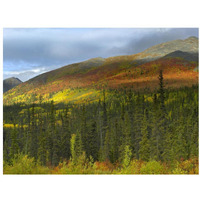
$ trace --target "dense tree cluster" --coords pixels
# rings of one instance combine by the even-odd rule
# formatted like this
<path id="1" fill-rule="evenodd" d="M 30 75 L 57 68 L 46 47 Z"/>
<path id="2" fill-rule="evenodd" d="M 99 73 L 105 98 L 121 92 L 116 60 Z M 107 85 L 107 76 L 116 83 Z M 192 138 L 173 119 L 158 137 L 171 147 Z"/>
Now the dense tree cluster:
<path id="1" fill-rule="evenodd" d="M 111 90 L 107 89 L 102 90 L 102 98 L 95 102 L 88 102 L 84 104 L 58 104 L 42 102 L 42 96 L 40 103 L 28 105 L 24 104 L 17 104 L 10 106 L 4 106 L 4 136 L 3 140 L 4 146 L 4 161 L 9 163 L 13 159 L 15 154 L 22 153 L 39 160 L 44 165 L 48 165 L 57 166 L 59 162 L 71 160 L 76 163 L 80 156 L 84 153 L 87 158 L 94 161 L 104 161 L 108 160 L 112 163 L 119 163 L 123 166 L 127 167 L 132 159 L 136 159 L 146 161 L 154 160 L 168 162 L 172 162 L 175 160 L 184 160 L 198 156 L 198 86 L 180 88 L 180 89 L 164 89 L 162 70 L 159 77 L 160 87 L 158 91 L 152 92 L 148 91 L 139 93 L 129 88 Z M 12 124 L 12 126 L 7 125 Z"/>

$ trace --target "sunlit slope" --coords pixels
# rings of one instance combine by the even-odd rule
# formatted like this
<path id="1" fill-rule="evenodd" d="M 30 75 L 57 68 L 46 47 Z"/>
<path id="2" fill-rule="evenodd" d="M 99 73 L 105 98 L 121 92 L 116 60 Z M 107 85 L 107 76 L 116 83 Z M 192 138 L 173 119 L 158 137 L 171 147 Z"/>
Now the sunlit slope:
<path id="1" fill-rule="evenodd" d="M 94 101 L 101 98 L 101 88 L 115 89 L 129 87 L 133 88 L 135 90 L 145 90 L 143 89 L 153 90 L 158 87 L 158 75 L 160 70 L 163 70 L 165 86 L 167 88 L 176 88 L 198 84 L 198 57 L 198 39 L 193 37 L 185 40 L 177 40 L 154 46 L 138 54 L 132 55 L 112 57 L 104 59 L 105 58 L 96 58 L 66 66 L 40 75 L 20 85 L 5 93 L 4 94 L 4 104 L 10 104 L 20 102 L 32 103 L 33 102 L 39 102 L 42 96 L 43 101 L 48 101 L 53 100 L 57 102 L 73 102 Z"/>

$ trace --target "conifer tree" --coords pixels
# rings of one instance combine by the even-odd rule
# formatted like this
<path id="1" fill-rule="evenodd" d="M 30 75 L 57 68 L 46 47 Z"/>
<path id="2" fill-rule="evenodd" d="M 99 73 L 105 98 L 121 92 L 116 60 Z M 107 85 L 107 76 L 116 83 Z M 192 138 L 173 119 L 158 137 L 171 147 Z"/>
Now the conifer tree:
<path id="1" fill-rule="evenodd" d="M 83 152 L 83 148 L 82 144 L 81 135 L 79 131 L 78 131 L 76 135 L 74 134 L 72 135 L 71 142 L 71 150 L 72 160 L 75 164 L 77 162 L 79 158 L 82 154 Z"/>
<path id="2" fill-rule="evenodd" d="M 109 129 L 107 129 L 104 143 L 103 150 L 103 154 L 101 160 L 103 161 L 107 160 L 110 160 L 110 141 L 111 137 L 110 139 L 110 133 Z"/>
<path id="3" fill-rule="evenodd" d="M 37 156 L 38 152 L 37 153 L 38 147 L 38 134 L 36 125 L 35 110 L 35 105 L 33 102 L 31 110 L 31 119 L 30 134 L 30 156 L 35 158 L 35 160 L 37 160 Z"/>
<path id="4" fill-rule="evenodd" d="M 102 130 L 103 134 L 103 140 L 104 140 L 108 126 L 107 128 L 107 113 L 106 98 L 106 93 L 104 88 L 103 91 L 103 126 Z"/>
<path id="5" fill-rule="evenodd" d="M 96 122 L 93 118 L 90 131 L 88 131 L 86 143 L 86 154 L 88 158 L 89 158 L 91 155 L 93 159 L 95 162 L 98 158 L 98 150 L 99 152 L 98 146 L 98 142 L 97 127 Z"/>
<path id="6" fill-rule="evenodd" d="M 141 140 L 141 124 L 143 117 L 143 100 L 144 100 L 140 94 L 138 94 L 136 100 L 136 105 L 137 105 L 135 110 L 134 127 L 135 134 L 134 143 L 134 157 L 137 159 L 139 159 L 139 144 Z"/>
<path id="7" fill-rule="evenodd" d="M 61 114 L 62 122 L 62 132 L 60 142 L 60 146 L 61 158 L 69 160 L 70 156 L 71 156 L 70 149 L 70 142 L 71 134 L 69 124 L 69 118 L 68 111 L 68 107 L 66 107 L 65 111 L 64 109 L 64 113 L 63 117 Z"/>
<path id="8" fill-rule="evenodd" d="M 185 141 L 184 133 L 185 129 L 183 116 L 181 116 L 179 120 L 178 120 L 175 128 L 175 132 L 173 138 L 173 146 L 172 144 L 173 152 L 173 156 L 176 160 L 185 159 L 186 159 L 188 155 L 187 148 L 186 139 Z"/>
<path id="9" fill-rule="evenodd" d="M 42 130 L 39 137 L 39 142 L 38 153 L 38 157 L 40 161 L 43 165 L 46 165 L 47 157 L 47 148 L 46 139 L 46 135 L 44 131 Z"/>
<path id="10" fill-rule="evenodd" d="M 194 126 L 194 128 L 191 134 L 191 137 L 190 150 L 191 157 L 198 157 L 199 155 L 199 143 L 198 128 L 198 123 L 195 123 Z"/>
<path id="11" fill-rule="evenodd" d="M 60 145 L 59 137 L 59 133 L 57 129 L 56 129 L 53 136 L 53 146 L 52 153 L 53 151 L 52 160 L 52 165 L 57 166 L 59 162 L 60 158 L 60 148 L 59 143 Z"/>
<path id="12" fill-rule="evenodd" d="M 86 142 L 87 144 L 86 140 L 87 142 L 87 131 L 88 129 L 86 119 L 86 110 L 85 105 L 83 105 L 81 111 L 80 131 L 82 140 L 83 150 L 86 151 L 87 147 Z"/>
<path id="13" fill-rule="evenodd" d="M 75 141 L 76 135 L 74 134 L 73 133 L 70 140 L 70 144 L 71 158 L 72 162 L 75 162 L 76 158 L 75 147 Z"/>
<path id="14" fill-rule="evenodd" d="M 122 166 L 125 168 L 127 168 L 129 166 L 132 156 L 132 152 L 129 145 L 126 145 L 124 148 L 124 157 L 122 162 Z"/>
<path id="15" fill-rule="evenodd" d="M 123 163 L 123 160 L 126 158 L 127 154 L 126 156 L 127 152 L 130 156 L 129 152 L 131 144 L 131 140 L 130 127 L 130 121 L 128 113 L 126 111 L 124 118 L 123 127 L 122 125 L 123 129 L 122 136 L 121 141 L 122 139 L 122 144 L 120 148 L 120 159 Z M 131 155 L 132 157 L 132 152 Z"/>
<path id="16" fill-rule="evenodd" d="M 150 146 L 149 141 L 148 126 L 146 116 L 146 111 L 145 111 L 143 120 L 142 124 L 141 133 L 142 137 L 140 142 L 139 157 L 141 160 L 148 161 L 150 157 Z"/>
<path id="17" fill-rule="evenodd" d="M 169 130 L 164 134 L 166 135 L 162 138 L 164 139 L 163 143 L 164 147 L 163 148 L 163 152 L 162 156 L 163 160 L 168 162 L 172 160 L 173 156 L 172 145 L 172 138 L 171 133 Z"/>
<path id="18" fill-rule="evenodd" d="M 116 119 L 114 124 L 112 124 L 110 132 L 111 136 L 110 137 L 110 154 L 109 158 L 110 156 L 110 160 L 113 164 L 114 163 L 118 160 L 119 154 L 118 156 L 119 152 L 119 136 L 118 123 Z"/>
<path id="19" fill-rule="evenodd" d="M 160 153 L 159 149 L 160 143 L 159 145 L 160 140 L 160 136 L 158 130 L 158 116 L 157 111 L 158 113 L 158 107 L 157 96 L 158 95 L 154 94 L 153 102 L 152 115 L 152 131 L 150 141 L 150 156 L 151 160 L 159 160 L 160 158 Z"/>
<path id="20" fill-rule="evenodd" d="M 159 156 L 159 160 L 163 160 L 164 146 L 164 141 L 166 137 L 167 125 L 166 111 L 165 104 L 165 98 L 164 81 L 163 74 L 162 70 L 160 70 L 159 79 L 159 88 L 158 92 L 159 96 L 159 102 L 158 113 L 157 111 L 158 117 L 157 116 L 158 122 L 157 120 L 158 127 L 157 125 L 158 131 L 158 140 Z"/>
<path id="21" fill-rule="evenodd" d="M 15 125 L 14 123 L 14 127 L 11 133 L 11 141 L 10 154 L 10 158 L 14 158 L 14 155 L 19 153 L 20 148 L 19 150 L 18 137 L 18 135 L 17 130 Z"/>
<path id="22" fill-rule="evenodd" d="M 54 103 L 55 102 L 51 101 L 50 108 L 50 114 L 48 118 L 49 118 L 49 121 L 47 133 L 47 151 L 48 159 L 47 159 L 50 163 L 51 164 L 52 164 L 53 158 L 53 152 L 54 148 L 53 150 L 55 136 L 56 132 L 55 125 L 55 110 Z"/>

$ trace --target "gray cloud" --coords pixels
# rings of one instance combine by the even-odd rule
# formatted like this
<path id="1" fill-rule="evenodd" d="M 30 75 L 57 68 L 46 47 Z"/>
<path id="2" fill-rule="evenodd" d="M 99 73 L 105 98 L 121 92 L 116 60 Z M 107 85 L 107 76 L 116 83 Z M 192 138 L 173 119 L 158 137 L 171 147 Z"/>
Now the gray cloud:
<path id="1" fill-rule="evenodd" d="M 120 55 L 133 54 L 140 52 L 153 45 L 175 39 L 184 39 L 190 36 L 198 36 L 198 29 L 176 28 L 157 29 L 151 28 L 144 29 L 144 28 L 137 29 L 132 28 L 124 29 L 72 29 L 66 28 L 68 29 L 4 29 L 4 33 L 3 38 L 4 42 L 3 46 L 4 72 L 4 78 L 7 78 L 12 75 L 22 79 L 24 81 L 34 76 L 67 64 L 78 62 L 95 57 L 107 57 Z"/>
<path id="2" fill-rule="evenodd" d="M 45 67 L 37 68 L 33 67 L 32 69 L 28 70 L 22 70 L 12 71 L 14 70 L 10 71 L 4 71 L 4 75 L 3 73 L 4 79 L 11 77 L 17 77 L 21 80 L 23 81 L 27 80 L 27 77 L 29 77 L 29 79 L 34 77 L 42 73 L 44 73 L 48 71 Z M 49 67 L 48 68 L 49 70 Z"/>

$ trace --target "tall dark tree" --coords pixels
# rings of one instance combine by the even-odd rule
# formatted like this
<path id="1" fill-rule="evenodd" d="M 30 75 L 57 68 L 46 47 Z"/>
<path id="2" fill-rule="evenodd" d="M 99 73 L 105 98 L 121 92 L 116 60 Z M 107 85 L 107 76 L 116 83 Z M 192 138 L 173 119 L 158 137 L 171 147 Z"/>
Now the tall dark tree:
<path id="1" fill-rule="evenodd" d="M 99 152 L 98 145 L 98 140 L 97 127 L 95 119 L 92 120 L 92 121 L 90 130 L 88 131 L 86 143 L 86 153 L 87 157 L 93 156 L 92 157 L 94 160 L 95 162 L 98 158 L 98 150 Z"/>
<path id="2" fill-rule="evenodd" d="M 30 133 L 30 156 L 35 158 L 36 161 L 37 159 L 38 151 L 37 153 L 38 147 L 38 133 L 36 125 L 36 119 L 35 114 L 36 116 L 35 109 L 35 105 L 33 102 L 31 109 L 31 118 Z"/>
<path id="3" fill-rule="evenodd" d="M 65 110 L 64 109 L 63 117 L 61 114 L 62 122 L 62 131 L 60 143 L 61 158 L 64 159 L 70 160 L 69 159 L 71 155 L 70 150 L 70 142 L 71 134 L 69 120 L 69 116 L 68 111 L 69 113 L 69 109 L 67 106 Z"/>
<path id="4" fill-rule="evenodd" d="M 142 123 L 141 134 L 142 135 L 140 143 L 139 156 L 140 159 L 145 161 L 149 161 L 150 155 L 150 143 L 148 129 L 148 124 L 146 116 L 146 111 L 145 111 Z"/>

